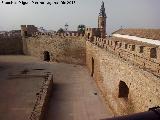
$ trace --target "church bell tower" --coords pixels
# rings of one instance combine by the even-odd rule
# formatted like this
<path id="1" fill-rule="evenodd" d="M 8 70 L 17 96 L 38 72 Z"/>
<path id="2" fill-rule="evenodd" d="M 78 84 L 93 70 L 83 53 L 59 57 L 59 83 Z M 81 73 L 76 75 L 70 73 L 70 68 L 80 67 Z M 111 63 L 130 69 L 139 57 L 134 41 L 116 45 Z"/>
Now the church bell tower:
<path id="1" fill-rule="evenodd" d="M 100 34 L 101 38 L 105 38 L 106 34 L 106 17 L 107 19 L 105 11 L 104 3 L 102 0 L 102 3 L 100 11 L 98 18 L 98 27 L 100 30 Z"/>

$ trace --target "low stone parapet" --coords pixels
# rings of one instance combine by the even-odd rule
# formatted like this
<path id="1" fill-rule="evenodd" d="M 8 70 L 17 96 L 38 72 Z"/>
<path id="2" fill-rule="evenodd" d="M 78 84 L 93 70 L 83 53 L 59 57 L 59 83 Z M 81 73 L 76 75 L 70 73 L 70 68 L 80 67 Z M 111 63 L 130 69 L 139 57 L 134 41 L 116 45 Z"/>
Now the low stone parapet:
<path id="1" fill-rule="evenodd" d="M 31 113 L 30 118 L 29 116 L 29 120 L 43 120 L 45 116 L 47 110 L 48 104 L 48 102 L 50 98 L 52 90 L 53 84 L 53 75 L 49 74 L 46 74 L 45 77 L 45 79 L 42 85 L 40 90 L 36 95 L 36 99 L 34 107 L 32 112 Z"/>

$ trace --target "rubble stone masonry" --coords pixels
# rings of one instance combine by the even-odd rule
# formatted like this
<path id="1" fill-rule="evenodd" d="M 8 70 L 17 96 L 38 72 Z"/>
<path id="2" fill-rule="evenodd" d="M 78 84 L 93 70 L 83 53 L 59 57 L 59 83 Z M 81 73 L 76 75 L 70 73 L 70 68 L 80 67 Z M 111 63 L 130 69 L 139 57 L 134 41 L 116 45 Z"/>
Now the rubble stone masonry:
<path id="1" fill-rule="evenodd" d="M 103 97 L 114 113 L 116 115 L 132 114 L 133 113 L 147 111 L 150 107 L 160 106 L 160 47 L 156 45 L 149 44 L 140 42 L 136 42 L 131 40 L 113 37 L 101 38 L 94 37 L 88 38 L 78 34 L 62 35 L 43 35 L 41 34 L 30 37 L 18 38 L 0 38 L 0 48 L 1 54 L 12 54 L 23 53 L 27 55 L 31 55 L 44 59 L 44 53 L 49 53 L 50 61 L 62 62 L 74 64 L 87 65 L 91 76 L 95 79 L 97 85 L 100 90 Z"/>
<path id="2" fill-rule="evenodd" d="M 130 62 L 123 59 L 119 56 L 115 54 L 112 54 L 112 51 L 107 50 L 103 48 L 101 48 L 94 44 L 88 41 L 86 43 L 86 64 L 88 68 L 90 73 L 94 78 L 106 102 L 110 107 L 113 111 L 115 115 L 121 115 L 134 113 L 138 112 L 147 111 L 149 108 L 154 107 L 160 105 L 160 78 L 145 70 L 138 67 Z M 125 94 L 127 95 L 121 95 L 121 93 Z M 121 85 L 121 83 L 125 84 L 126 85 Z"/>
<path id="3" fill-rule="evenodd" d="M 25 54 L 32 55 L 38 57 L 42 59 L 44 58 L 44 51 L 48 51 L 50 56 L 50 60 L 52 61 L 61 62 L 71 63 L 84 65 L 85 63 L 86 48 L 85 45 L 86 42 L 83 36 L 73 36 L 75 35 L 67 36 L 60 36 L 52 35 L 54 36 L 44 35 L 39 35 L 39 36 L 24 38 L 23 39 L 23 50 Z"/>

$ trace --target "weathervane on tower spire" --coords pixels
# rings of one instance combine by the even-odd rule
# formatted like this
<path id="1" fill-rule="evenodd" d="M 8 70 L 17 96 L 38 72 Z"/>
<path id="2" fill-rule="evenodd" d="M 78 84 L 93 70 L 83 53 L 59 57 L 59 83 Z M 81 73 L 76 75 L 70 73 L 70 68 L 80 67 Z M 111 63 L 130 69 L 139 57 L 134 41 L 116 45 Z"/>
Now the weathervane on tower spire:
<path id="1" fill-rule="evenodd" d="M 102 6 L 101 4 L 100 12 L 98 18 L 98 27 L 100 30 L 100 34 L 101 38 L 105 38 L 106 34 L 106 17 L 107 19 L 105 11 L 104 3 L 102 0 Z"/>
<path id="2" fill-rule="evenodd" d="M 105 9 L 103 0 L 102 3 L 100 11 L 99 16 L 106 17 Z"/>

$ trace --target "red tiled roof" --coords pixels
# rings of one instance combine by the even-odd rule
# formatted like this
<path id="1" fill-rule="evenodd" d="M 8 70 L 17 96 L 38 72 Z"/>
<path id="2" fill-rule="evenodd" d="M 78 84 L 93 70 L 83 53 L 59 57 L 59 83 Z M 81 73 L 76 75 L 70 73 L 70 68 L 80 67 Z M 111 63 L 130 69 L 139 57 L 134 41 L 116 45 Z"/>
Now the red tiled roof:
<path id="1" fill-rule="evenodd" d="M 151 39 L 156 40 L 160 40 L 160 29 L 121 29 L 113 33 L 114 34 L 128 35 L 133 36 L 137 36 L 138 37 Z"/>

